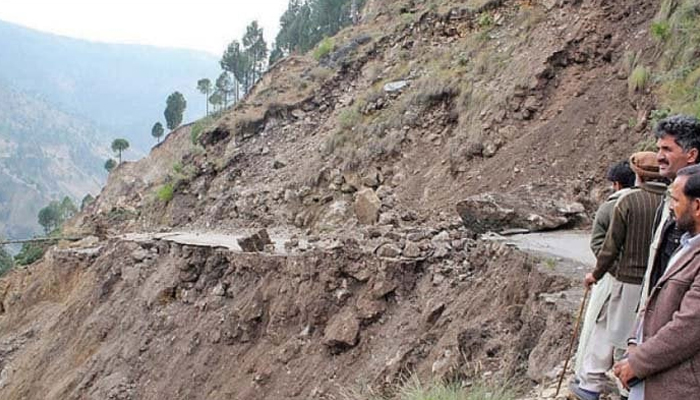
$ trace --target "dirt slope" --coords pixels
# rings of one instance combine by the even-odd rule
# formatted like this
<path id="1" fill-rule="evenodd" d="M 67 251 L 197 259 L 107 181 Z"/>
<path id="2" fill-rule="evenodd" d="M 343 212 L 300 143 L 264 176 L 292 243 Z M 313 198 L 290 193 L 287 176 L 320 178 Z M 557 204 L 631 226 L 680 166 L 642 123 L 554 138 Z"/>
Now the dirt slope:
<path id="1" fill-rule="evenodd" d="M 440 262 L 369 258 L 348 244 L 341 249 L 283 256 L 231 252 L 227 250 L 179 245 L 162 241 L 129 242 L 111 241 L 92 251 L 55 250 L 40 264 L 12 274 L 3 281 L 2 348 L 3 373 L 0 387 L 4 398 L 87 399 L 225 398 L 248 399 L 327 398 L 363 382 L 379 391 L 409 371 L 450 377 L 472 377 L 475 370 L 492 373 L 501 378 L 526 373 L 525 356 L 538 368 L 532 377 L 539 378 L 557 364 L 561 355 L 549 347 L 562 340 L 561 324 L 568 312 L 540 299 L 542 294 L 566 288 L 566 280 L 538 273 L 532 259 L 502 245 L 470 242 L 451 259 L 466 258 L 457 266 L 446 270 Z"/>
<path id="2" fill-rule="evenodd" d="M 601 177 L 609 162 L 625 158 L 646 135 L 653 96 L 628 90 L 629 55 L 652 47 L 645 32 L 657 9 L 652 1 L 552 0 L 537 2 L 472 0 L 435 2 L 368 2 L 360 25 L 343 30 L 335 39 L 335 49 L 318 61 L 299 54 L 276 63 L 248 96 L 199 135 L 196 147 L 191 142 L 193 126 L 175 132 L 145 160 L 118 168 L 95 203 L 70 223 L 67 231 L 98 236 L 91 249 L 55 249 L 43 261 L 0 280 L 0 393 L 3 398 L 118 399 L 200 398 L 233 399 L 340 398 L 343 389 L 366 385 L 388 392 L 404 372 L 446 378 L 511 380 L 528 388 L 534 382 L 548 382 L 560 364 L 571 324 L 571 279 L 578 280 L 579 270 L 570 269 L 567 277 L 557 274 L 557 260 L 537 260 L 511 248 L 477 239 L 482 227 L 497 231 L 515 228 L 537 230 L 586 224 L 604 186 Z M 236 235 L 262 227 L 286 237 L 283 254 L 242 253 L 220 247 L 180 245 L 163 240 L 133 241 L 117 234 L 177 230 Z M 172 196 L 163 195 L 162 188 L 172 188 Z"/>

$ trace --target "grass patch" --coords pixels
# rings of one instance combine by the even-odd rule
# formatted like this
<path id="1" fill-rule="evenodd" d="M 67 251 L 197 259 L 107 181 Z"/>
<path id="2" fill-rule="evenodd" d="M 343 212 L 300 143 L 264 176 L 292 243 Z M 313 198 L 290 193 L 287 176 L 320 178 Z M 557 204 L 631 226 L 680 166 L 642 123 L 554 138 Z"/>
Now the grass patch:
<path id="1" fill-rule="evenodd" d="M 354 106 L 341 111 L 338 117 L 338 124 L 341 129 L 348 131 L 355 127 L 360 123 L 361 119 L 361 115 L 357 108 Z"/>
<path id="2" fill-rule="evenodd" d="M 651 26 L 650 31 L 653 39 L 659 42 L 664 42 L 668 40 L 671 35 L 671 31 L 670 24 L 666 21 L 658 21 L 652 23 Z"/>
<path id="3" fill-rule="evenodd" d="M 325 56 L 329 54 L 332 50 L 334 46 L 334 42 L 332 38 L 326 37 L 318 44 L 313 53 L 313 57 L 318 61 Z"/>
<path id="4" fill-rule="evenodd" d="M 554 270 L 557 264 L 556 260 L 552 258 L 547 258 L 545 261 L 545 263 L 546 267 L 550 270 Z"/>
<path id="5" fill-rule="evenodd" d="M 195 122 L 191 129 L 190 136 L 191 141 L 193 145 L 197 145 L 200 137 L 202 133 L 212 127 L 215 120 L 214 116 L 210 115 Z"/>
<path id="6" fill-rule="evenodd" d="M 634 68 L 628 78 L 628 88 L 630 92 L 643 91 L 647 86 L 649 82 L 650 78 L 650 73 L 649 69 L 641 65 Z"/>
<path id="7" fill-rule="evenodd" d="M 341 398 L 345 400 L 514 400 L 516 397 L 516 393 L 506 385 L 499 385 L 487 383 L 481 383 L 475 384 L 469 387 L 465 387 L 457 382 L 449 383 L 439 382 L 435 382 L 428 384 L 423 384 L 416 378 L 408 378 L 393 395 L 388 395 L 380 394 L 365 385 L 357 389 L 352 390 L 342 391 Z"/>
<path id="8" fill-rule="evenodd" d="M 476 21 L 478 26 L 481 28 L 486 28 L 490 27 L 494 24 L 494 20 L 492 16 L 488 13 L 484 13 L 480 15 L 479 16 Z"/>
<path id="9" fill-rule="evenodd" d="M 165 203 L 167 203 L 171 201 L 174 195 L 174 188 L 172 183 L 166 183 L 158 189 L 156 193 L 156 197 L 161 201 Z"/>
<path id="10" fill-rule="evenodd" d="M 657 67 L 659 88 L 658 93 L 660 108 L 669 109 L 672 114 L 681 113 L 700 116 L 700 0 L 663 0 L 660 9 L 650 29 L 650 33 L 653 38 L 663 45 L 662 54 Z"/>
<path id="11" fill-rule="evenodd" d="M 328 77 L 332 75 L 333 71 L 330 69 L 325 67 L 319 66 L 314 68 L 309 72 L 309 74 L 310 78 L 315 82 L 321 82 L 325 81 Z"/>

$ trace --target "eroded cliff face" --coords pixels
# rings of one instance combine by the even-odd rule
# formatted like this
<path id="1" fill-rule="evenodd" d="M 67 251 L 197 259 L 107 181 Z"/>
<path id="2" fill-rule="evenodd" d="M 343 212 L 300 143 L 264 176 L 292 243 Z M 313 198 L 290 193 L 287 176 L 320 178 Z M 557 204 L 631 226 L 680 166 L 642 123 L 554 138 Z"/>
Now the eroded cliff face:
<path id="1" fill-rule="evenodd" d="M 292 399 L 330 398 L 363 382 L 377 390 L 389 390 L 408 371 L 427 376 L 474 378 L 488 372 L 503 379 L 526 374 L 539 380 L 559 363 L 562 351 L 559 345 L 567 332 L 568 312 L 542 300 L 542 295 L 565 289 L 567 281 L 538 272 L 533 259 L 501 244 L 467 241 L 457 257 L 463 259 L 460 265 L 444 269 L 444 262 L 434 259 L 415 260 L 382 258 L 365 254 L 351 241 L 334 250 L 284 254 L 235 252 L 219 248 L 183 245 L 161 240 L 124 241 L 112 240 L 92 249 L 53 250 L 40 264 L 14 272 L 2 280 L 0 327 L 0 392 L 3 398 L 84 399 Z"/>
<path id="2" fill-rule="evenodd" d="M 515 379 L 515 383 L 548 380 L 560 365 L 571 330 L 572 305 L 581 298 L 567 289 L 582 270 L 569 270 L 567 278 L 555 274 L 563 260 L 538 260 L 511 248 L 479 239 L 477 233 L 517 229 L 536 230 L 586 225 L 600 195 L 603 172 L 610 162 L 625 158 L 644 137 L 653 98 L 648 92 L 630 92 L 627 86 L 629 52 L 640 54 L 653 46 L 643 34 L 658 6 L 650 1 L 557 0 L 538 2 L 502 1 L 389 2 L 370 1 L 359 24 L 338 34 L 334 51 L 319 61 L 298 54 L 275 64 L 245 99 L 215 121 L 178 128 L 144 160 L 119 166 L 96 201 L 66 226 L 67 233 L 97 236 L 92 243 L 53 249 L 41 262 L 0 279 L 0 397 L 11 399 L 239 399 L 338 398 L 342 390 L 366 384 L 379 391 L 391 391 L 404 373 L 416 373 L 422 378 Z M 261 226 L 284 236 L 284 251 L 245 253 L 223 243 L 177 244 L 163 232 L 182 230 L 198 235 L 233 235 Z M 172 189 L 172 197 L 158 194 L 165 187 Z"/>

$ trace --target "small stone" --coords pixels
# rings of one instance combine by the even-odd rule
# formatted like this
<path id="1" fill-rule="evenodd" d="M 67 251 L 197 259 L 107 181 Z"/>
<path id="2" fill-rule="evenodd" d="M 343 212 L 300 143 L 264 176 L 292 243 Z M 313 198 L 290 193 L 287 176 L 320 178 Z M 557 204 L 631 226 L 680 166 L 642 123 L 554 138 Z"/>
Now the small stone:
<path id="1" fill-rule="evenodd" d="M 401 249 L 399 249 L 396 245 L 392 244 L 385 244 L 380 247 L 379 247 L 377 251 L 377 255 L 381 257 L 394 258 L 395 258 L 401 255 Z"/>
<path id="2" fill-rule="evenodd" d="M 416 258 L 420 257 L 421 253 L 420 247 L 414 242 L 407 242 L 405 248 L 404 246 L 403 254 L 405 257 L 412 258 Z"/>
<path id="3" fill-rule="evenodd" d="M 280 169 L 285 167 L 286 165 L 285 163 L 279 160 L 275 160 L 273 163 L 272 168 L 275 169 Z"/>

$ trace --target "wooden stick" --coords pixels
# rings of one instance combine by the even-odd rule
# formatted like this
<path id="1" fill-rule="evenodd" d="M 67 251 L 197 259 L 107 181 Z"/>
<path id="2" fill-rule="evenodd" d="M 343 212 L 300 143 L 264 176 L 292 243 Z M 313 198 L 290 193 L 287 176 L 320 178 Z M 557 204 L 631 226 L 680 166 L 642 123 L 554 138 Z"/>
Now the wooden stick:
<path id="1" fill-rule="evenodd" d="M 572 351 L 576 338 L 578 334 L 579 328 L 585 305 L 588 295 L 590 291 L 590 287 L 586 287 L 582 301 L 580 305 L 580 309 L 576 320 L 574 329 L 569 346 L 563 369 L 561 373 L 556 392 L 555 399 L 559 394 L 564 377 L 566 373 L 571 356 Z"/>

